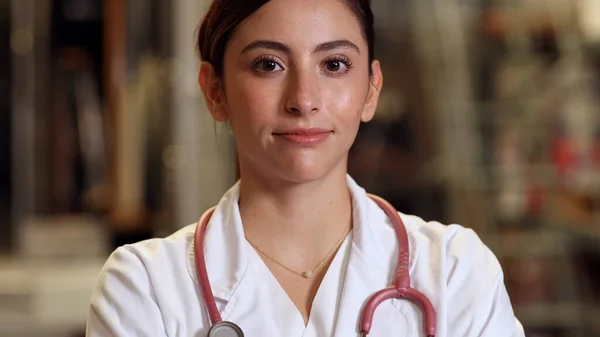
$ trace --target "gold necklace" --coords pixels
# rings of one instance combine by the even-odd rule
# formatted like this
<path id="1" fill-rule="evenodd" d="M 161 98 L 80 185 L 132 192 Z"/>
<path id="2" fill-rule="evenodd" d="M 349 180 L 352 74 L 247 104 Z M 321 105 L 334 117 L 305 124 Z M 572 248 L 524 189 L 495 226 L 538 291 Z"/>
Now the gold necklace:
<path id="1" fill-rule="evenodd" d="M 352 228 L 351 224 L 344 232 L 342 236 L 338 241 L 333 248 L 317 265 L 317 266 L 310 270 L 303 272 L 298 272 L 286 266 L 282 263 L 270 256 L 259 248 L 249 240 L 246 238 L 250 245 L 260 253 L 275 263 L 292 273 L 305 278 L 309 279 L 315 275 L 318 269 L 320 269 L 323 264 L 334 254 L 350 232 Z"/>

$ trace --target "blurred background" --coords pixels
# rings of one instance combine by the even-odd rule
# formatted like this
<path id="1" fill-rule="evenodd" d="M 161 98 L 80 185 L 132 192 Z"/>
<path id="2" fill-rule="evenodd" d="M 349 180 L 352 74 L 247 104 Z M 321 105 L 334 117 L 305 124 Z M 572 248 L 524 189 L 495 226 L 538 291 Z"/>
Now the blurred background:
<path id="1" fill-rule="evenodd" d="M 386 197 L 401 211 L 448 223 L 459 223 L 475 229 L 500 259 L 516 313 L 526 328 L 529 337 L 600 336 L 600 0 L 373 0 L 378 36 L 376 52 L 384 67 L 385 85 L 376 120 L 362 127 L 350 157 L 350 174 L 369 191 Z M 152 237 L 163 237 L 195 220 L 235 182 L 233 145 L 229 133 L 214 123 L 204 107 L 196 81 L 198 58 L 193 46 L 197 27 L 209 0 L 0 0 L 0 336 L 80 336 L 84 330 L 91 288 L 108 254 L 117 246 Z"/>

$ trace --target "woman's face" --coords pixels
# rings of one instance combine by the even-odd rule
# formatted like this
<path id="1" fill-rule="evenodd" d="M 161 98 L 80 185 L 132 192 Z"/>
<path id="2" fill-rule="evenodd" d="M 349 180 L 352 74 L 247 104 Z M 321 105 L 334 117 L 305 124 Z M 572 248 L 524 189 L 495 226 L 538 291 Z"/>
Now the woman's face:
<path id="1" fill-rule="evenodd" d="M 353 143 L 361 121 L 369 121 L 374 113 L 382 80 L 378 62 L 373 63 L 373 77 L 369 76 L 368 47 L 358 20 L 342 0 L 271 0 L 239 25 L 225 52 L 223 81 L 215 78 L 210 66 L 204 64 L 199 78 L 212 115 L 219 121 L 229 120 L 236 141 L 242 173 L 283 179 L 295 183 L 316 180 L 334 171 L 346 172 L 348 151 Z"/>

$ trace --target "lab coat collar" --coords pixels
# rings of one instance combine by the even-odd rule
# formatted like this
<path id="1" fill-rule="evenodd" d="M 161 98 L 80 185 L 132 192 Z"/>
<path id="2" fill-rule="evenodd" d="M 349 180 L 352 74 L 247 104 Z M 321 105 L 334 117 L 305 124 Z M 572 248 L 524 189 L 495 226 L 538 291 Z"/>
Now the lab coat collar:
<path id="1" fill-rule="evenodd" d="M 385 272 L 386 268 L 384 262 L 385 261 L 381 246 L 377 241 L 377 236 L 375 232 L 376 228 L 373 222 L 377 211 L 380 211 L 368 196 L 365 190 L 361 187 L 349 176 L 347 176 L 348 184 L 352 196 L 353 218 L 354 223 L 353 234 L 353 241 L 352 252 L 364 262 L 366 262 L 366 266 L 371 267 L 375 267 L 375 271 L 379 273 Z"/>
<path id="2" fill-rule="evenodd" d="M 239 195 L 239 181 L 221 198 L 207 226 L 204 243 L 205 259 L 210 282 L 214 296 L 228 302 L 234 291 L 246 272 L 248 265 L 247 242 L 245 237 L 238 205 Z M 199 287 L 194 252 L 195 247 L 193 239 L 188 249 L 188 271 L 195 284 Z"/>
<path id="3" fill-rule="evenodd" d="M 337 321 L 334 330 L 334 337 L 356 336 L 359 332 L 358 325 L 363 308 L 367 301 L 378 291 L 389 286 L 393 283 L 393 272 L 396 266 L 398 245 L 389 219 L 376 203 L 371 200 L 364 189 L 356 184 L 352 179 L 348 177 L 348 183 L 352 193 L 355 225 L 354 230 L 353 245 L 351 249 L 343 285 L 342 295 L 340 299 Z M 375 335 L 386 335 L 375 331 L 370 331 Z M 406 328 L 407 324 L 401 321 L 397 322 Z M 391 244 L 396 249 L 389 249 Z M 382 325 L 373 325 L 377 327 Z"/>
<path id="4" fill-rule="evenodd" d="M 207 228 L 204 245 L 207 268 L 214 296 L 228 302 L 246 274 L 250 257 L 248 252 L 249 246 L 245 238 L 238 204 L 239 198 L 239 180 L 222 198 L 216 208 Z M 364 289 L 366 294 L 370 292 L 374 285 L 381 288 L 391 284 L 390 266 L 395 267 L 396 256 L 383 253 L 381 241 L 382 237 L 389 237 L 390 231 L 389 221 L 383 212 L 368 196 L 365 190 L 361 187 L 348 175 L 347 180 L 353 203 L 353 217 L 354 223 L 352 245 L 348 266 L 345 289 L 348 289 L 348 281 L 355 278 L 350 287 L 354 292 L 357 286 Z M 193 240 L 188 249 L 188 272 L 198 286 L 194 255 L 194 246 Z M 413 257 L 411 253 L 411 270 Z M 349 293 L 345 296 L 355 296 Z"/>

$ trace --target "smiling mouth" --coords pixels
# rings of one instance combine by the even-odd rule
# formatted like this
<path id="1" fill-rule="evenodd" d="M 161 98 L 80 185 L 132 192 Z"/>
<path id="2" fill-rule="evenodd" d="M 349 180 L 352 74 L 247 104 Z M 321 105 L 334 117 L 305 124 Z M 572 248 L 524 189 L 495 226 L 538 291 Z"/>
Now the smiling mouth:
<path id="1" fill-rule="evenodd" d="M 314 128 L 309 128 L 305 129 L 298 129 L 288 130 L 280 132 L 276 132 L 272 133 L 275 135 L 282 136 L 287 136 L 291 135 L 298 136 L 312 136 L 332 133 L 333 131 L 328 129 Z"/>
<path id="2" fill-rule="evenodd" d="M 289 130 L 278 132 L 272 134 L 294 144 L 304 147 L 308 147 L 317 145 L 323 142 L 328 139 L 333 132 L 333 130 L 317 128 L 313 128 L 309 129 L 299 129 Z"/>
<path id="3" fill-rule="evenodd" d="M 307 136 L 312 136 L 316 135 L 327 134 L 332 133 L 332 131 L 324 131 L 320 132 L 288 132 L 274 133 L 274 135 L 281 136 L 288 135 Z"/>

